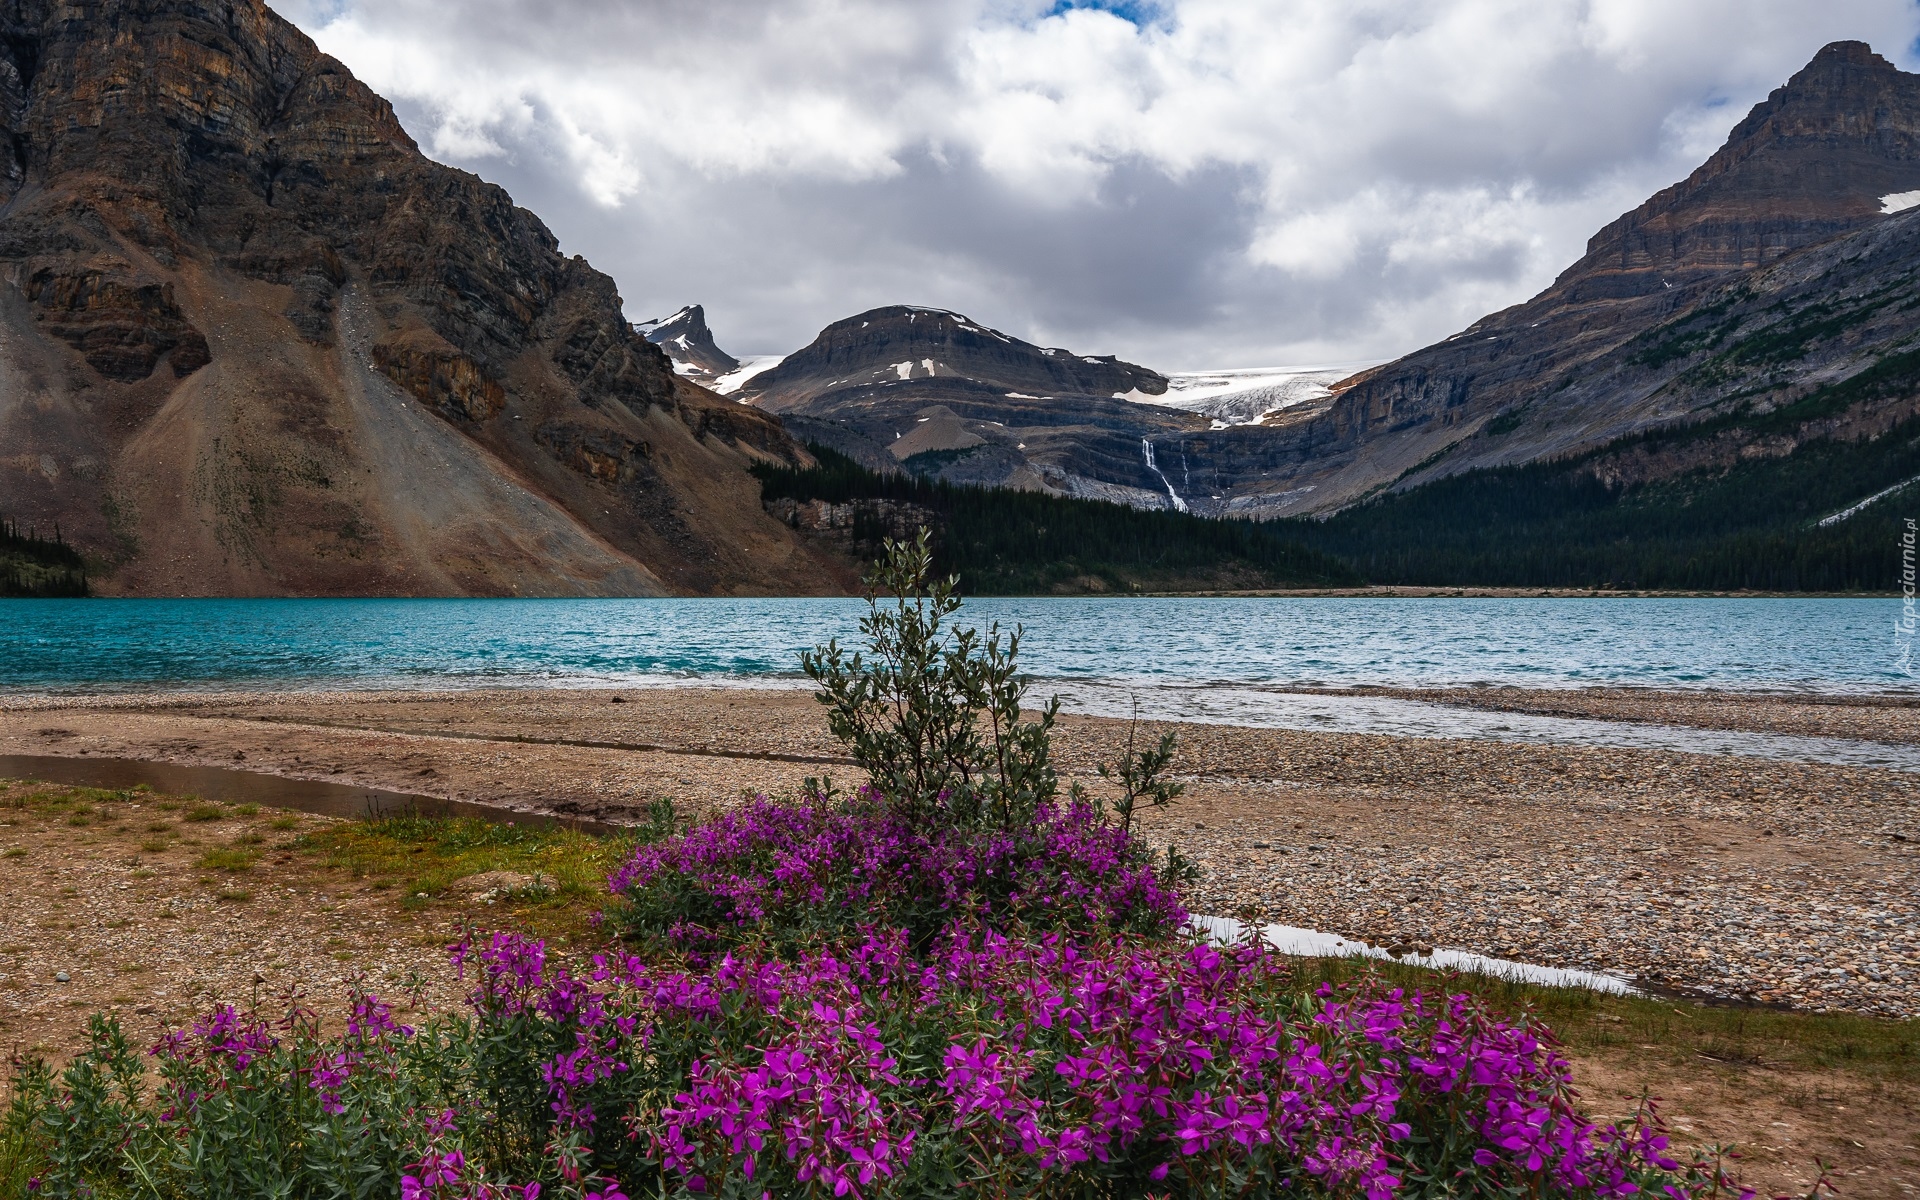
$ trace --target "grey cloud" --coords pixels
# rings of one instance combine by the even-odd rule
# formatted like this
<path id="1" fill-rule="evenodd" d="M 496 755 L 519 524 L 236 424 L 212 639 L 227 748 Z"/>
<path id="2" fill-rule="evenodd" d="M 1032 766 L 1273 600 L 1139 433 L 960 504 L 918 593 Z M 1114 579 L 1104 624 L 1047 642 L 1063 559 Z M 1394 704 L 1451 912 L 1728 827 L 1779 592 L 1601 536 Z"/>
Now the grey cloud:
<path id="1" fill-rule="evenodd" d="M 1379 358 L 1426 343 L 1545 285 L 1604 221 L 1687 172 L 1747 109 L 1831 39 L 1860 36 L 1905 65 L 1920 22 L 1899 0 L 1749 4 L 1739 39 L 1705 37 L 1712 23 L 1686 14 L 1651 17 L 1619 47 L 1595 49 L 1598 10 L 1637 10 L 1636 0 L 1566 8 L 1564 27 L 1534 22 L 1538 54 L 1433 32 L 1482 0 L 1371 10 L 1347 27 L 1335 7 L 1273 3 L 1269 37 L 1312 25 L 1333 49 L 1290 84 L 1222 99 L 1165 42 L 1183 19 L 1219 19 L 1219 0 L 1165 3 L 1148 31 L 1101 27 L 1061 52 L 1060 91 L 1101 86 L 1116 71 L 1158 62 L 1157 101 L 1199 117 L 996 104 L 1030 86 L 1033 61 L 981 60 L 1058 29 L 1044 3 L 673 0 L 618 6 L 583 0 L 486 0 L 449 9 L 420 0 L 302 0 L 285 11 L 391 98 L 423 146 L 506 187 L 576 251 L 615 277 L 636 319 L 702 301 L 722 347 L 739 354 L 790 351 L 829 321 L 878 304 L 908 302 L 951 307 L 1024 336 L 1163 366 L 1260 365 L 1298 358 Z M 1001 137 L 1026 157 L 1013 169 L 992 155 Z"/>

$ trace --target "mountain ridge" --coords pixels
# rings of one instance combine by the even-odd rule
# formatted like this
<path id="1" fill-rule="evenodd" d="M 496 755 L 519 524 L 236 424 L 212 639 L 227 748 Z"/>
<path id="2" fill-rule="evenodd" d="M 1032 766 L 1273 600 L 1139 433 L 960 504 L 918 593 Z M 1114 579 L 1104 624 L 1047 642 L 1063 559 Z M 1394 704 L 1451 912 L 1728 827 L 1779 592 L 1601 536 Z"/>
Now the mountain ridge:
<path id="1" fill-rule="evenodd" d="M 1651 362 L 1638 340 L 1704 309 L 1738 305 L 1721 292 L 1777 268 L 1819 270 L 1816 248 L 1862 235 L 1889 220 L 1882 200 L 1920 189 L 1920 77 L 1901 71 L 1862 42 L 1836 42 L 1733 124 L 1722 146 L 1695 170 L 1595 232 L 1583 254 L 1540 293 L 1402 358 L 1338 378 L 1312 377 L 1239 400 L 1208 400 L 1200 381 L 1185 379 L 1153 399 L 1162 411 L 1109 407 L 1113 392 L 1016 389 L 982 371 L 977 379 L 884 378 L 885 355 L 821 359 L 804 370 L 784 363 L 741 392 L 781 413 L 794 430 L 873 466 L 894 442 L 951 456 L 926 462 L 948 480 L 1068 490 L 1148 507 L 1181 505 L 1209 515 L 1267 518 L 1334 512 L 1389 489 L 1403 490 L 1450 474 L 1584 452 L 1644 430 L 1706 418 L 1769 388 L 1785 399 L 1836 372 L 1859 371 L 1900 346 L 1908 328 L 1897 312 L 1814 349 L 1813 358 L 1773 364 L 1770 383 L 1738 363 L 1726 368 L 1740 379 L 1703 380 L 1674 355 Z M 905 441 L 910 423 L 947 429 L 945 438 Z M 867 314 L 828 327 L 843 332 Z"/>
<path id="2" fill-rule="evenodd" d="M 1263 471 L 1268 482 L 1246 496 L 1250 509 L 1270 516 L 1332 511 L 1389 487 L 1406 488 L 1446 474 L 1580 452 L 1641 430 L 1696 419 L 1727 400 L 1724 394 L 1693 394 L 1660 364 L 1633 361 L 1633 340 L 1712 301 L 1716 291 L 1817 247 L 1896 218 L 1881 213 L 1881 196 L 1920 187 L 1920 77 L 1900 71 L 1861 43 L 1833 43 L 1734 126 L 1725 144 L 1696 171 L 1603 228 L 1590 242 L 1588 252 L 1536 297 L 1481 319 L 1448 339 L 1340 382 L 1325 402 L 1284 414 L 1262 445 L 1221 434 Z"/>
<path id="3" fill-rule="evenodd" d="M 797 438 L 816 440 L 875 470 L 907 468 L 949 483 L 1007 487 L 1069 497 L 1122 502 L 1143 508 L 1176 507 L 1153 465 L 1149 444 L 1153 439 L 1205 427 L 1206 420 L 1176 409 L 1137 405 L 1125 397 L 1166 393 L 1166 376 L 1117 358 L 1035 345 L 949 310 L 897 304 L 860 313 L 829 324 L 811 343 L 743 382 L 733 397 L 778 415 Z"/>
<path id="4" fill-rule="evenodd" d="M 956 376 L 993 386 L 1052 394 L 1111 397 L 1137 390 L 1157 395 L 1165 391 L 1166 379 L 1158 373 L 1108 356 L 1081 355 L 1058 347 L 1039 347 L 948 310 L 899 304 L 869 310 L 829 324 L 807 346 L 786 356 L 778 365 L 754 377 L 739 390 L 738 397 L 773 412 L 799 411 L 833 394 L 830 389 L 855 388 Z"/>

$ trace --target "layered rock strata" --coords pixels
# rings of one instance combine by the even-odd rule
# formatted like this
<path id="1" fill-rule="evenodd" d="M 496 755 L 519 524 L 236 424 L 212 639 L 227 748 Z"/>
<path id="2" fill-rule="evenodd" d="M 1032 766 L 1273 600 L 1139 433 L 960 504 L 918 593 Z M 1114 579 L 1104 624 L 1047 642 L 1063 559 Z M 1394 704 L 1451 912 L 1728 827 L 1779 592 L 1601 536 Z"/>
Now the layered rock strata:
<path id="1" fill-rule="evenodd" d="M 0 11 L 0 511 L 61 530 L 96 562 L 99 590 L 129 594 L 630 594 L 838 589 L 838 571 L 760 509 L 748 463 L 804 457 L 777 423 L 676 379 L 665 356 L 625 322 L 615 287 L 498 187 L 425 158 L 382 100 L 258 0 L 20 0 Z"/>
<path id="2" fill-rule="evenodd" d="M 1860 42 L 1832 43 L 1732 129 L 1726 144 L 1695 172 L 1596 233 L 1585 255 L 1539 295 L 1427 348 L 1339 383 L 1326 400 L 1281 414 L 1268 427 L 1208 434 L 1202 454 L 1229 478 L 1240 510 L 1266 515 L 1327 511 L 1391 486 L 1406 487 L 1459 471 L 1577 453 L 1650 428 L 1704 418 L 1742 404 L 1762 410 L 1870 368 L 1920 330 L 1911 309 L 1862 296 L 1900 284 L 1920 261 L 1907 212 L 1888 213 L 1888 198 L 1920 189 L 1920 76 L 1903 72 Z M 1858 312 L 1858 319 L 1822 322 L 1822 306 Z M 1777 335 L 1782 345 L 1741 351 L 1734 344 Z M 1687 343 L 1675 332 L 1698 323 L 1715 330 Z"/>

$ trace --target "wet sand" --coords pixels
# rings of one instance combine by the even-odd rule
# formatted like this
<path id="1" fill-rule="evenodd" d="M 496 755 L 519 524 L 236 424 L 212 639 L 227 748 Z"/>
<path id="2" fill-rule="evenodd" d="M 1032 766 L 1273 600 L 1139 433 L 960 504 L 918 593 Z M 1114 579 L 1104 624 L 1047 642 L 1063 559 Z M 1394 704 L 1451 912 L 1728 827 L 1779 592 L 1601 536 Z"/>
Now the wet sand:
<path id="1" fill-rule="evenodd" d="M 1920 695 L 1825 696 L 1789 693 L 1679 692 L 1621 688 L 1560 689 L 1456 688 L 1452 689 L 1373 689 L 1369 693 L 1445 703 L 1484 710 L 1798 736 L 1848 738 L 1920 745 Z"/>

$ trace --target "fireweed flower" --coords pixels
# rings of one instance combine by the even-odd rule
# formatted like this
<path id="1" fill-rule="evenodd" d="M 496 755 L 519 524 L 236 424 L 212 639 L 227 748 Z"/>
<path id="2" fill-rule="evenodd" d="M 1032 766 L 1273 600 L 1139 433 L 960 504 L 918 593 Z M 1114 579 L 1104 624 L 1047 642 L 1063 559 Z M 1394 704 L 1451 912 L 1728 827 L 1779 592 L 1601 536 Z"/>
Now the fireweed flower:
<path id="1" fill-rule="evenodd" d="M 1534 1024 L 1500 1019 L 1474 998 L 1358 986 L 1324 989 L 1303 1008 L 1282 958 L 1256 945 L 1218 947 L 1173 939 L 1012 931 L 963 918 L 913 954 L 906 930 L 869 928 L 848 942 L 823 941 L 791 958 L 768 958 L 750 945 L 680 967 L 603 954 L 581 978 L 545 966 L 541 988 L 486 1011 L 485 1021 L 534 1020 L 571 1044 L 545 1068 L 561 1126 L 579 1113 L 621 1112 L 629 1074 L 680 1079 L 667 1104 L 627 1121 L 669 1175 L 690 1192 L 713 1195 L 732 1187 L 870 1196 L 897 1194 L 925 1156 L 987 1154 L 1025 1173 L 1037 1195 L 1047 1178 L 1095 1169 L 1125 1171 L 1146 1182 L 1214 1179 L 1223 1165 L 1319 1191 L 1387 1200 L 1410 1171 L 1475 1171 L 1493 1186 L 1580 1196 L 1625 1196 L 1678 1167 L 1650 1120 L 1600 1127 L 1578 1115 L 1568 1066 Z M 487 949 L 502 963 L 545 963 L 545 947 L 496 941 Z M 1468 1148 L 1450 1165 L 1420 1157 L 1464 1136 Z M 660 1059 L 665 1046 L 685 1047 L 675 1066 Z M 507 994 L 482 988 L 478 1003 Z"/>
<path id="2" fill-rule="evenodd" d="M 805 927 L 823 912 L 849 912 L 938 925 L 961 915 L 1020 912 L 1028 923 L 1108 926 L 1145 932 L 1175 929 L 1187 916 L 1174 891 L 1161 880 L 1145 845 L 1077 801 L 1043 806 L 1032 828 L 1019 833 L 919 826 L 890 810 L 878 795 L 865 791 L 851 803 L 756 799 L 679 837 L 641 847 L 609 880 L 610 890 L 629 901 L 621 917 L 634 931 L 662 936 L 675 945 L 724 937 L 724 931 L 778 922 Z"/>
<path id="3" fill-rule="evenodd" d="M 759 801 L 633 854 L 611 881 L 644 922 L 641 954 L 617 943 L 583 963 L 561 963 L 539 939 L 500 932 L 449 947 L 472 987 L 466 1019 L 411 1032 L 372 994 L 353 993 L 345 1035 L 323 1040 L 310 1019 L 290 1022 L 283 1043 L 255 1016 L 223 1006 L 157 1042 L 165 1133 L 185 1144 L 212 1102 L 245 1087 L 298 1095 L 356 1138 L 392 1131 L 403 1200 L 540 1200 L 536 1175 L 568 1196 L 623 1200 L 619 1179 L 643 1195 L 908 1197 L 990 1170 L 1007 1195 L 1285 1192 L 1382 1200 L 1437 1181 L 1463 1194 L 1704 1199 L 1725 1182 L 1715 1165 L 1679 1161 L 1651 1111 L 1612 1125 L 1586 1119 L 1551 1035 L 1528 1016 L 1502 1017 L 1472 995 L 1390 989 L 1366 980 L 1303 994 L 1282 957 L 1255 943 L 1215 946 L 1169 932 L 1184 910 L 1126 838 L 1072 804 L 1045 809 L 1031 831 L 974 835 L 906 828 L 877 805 Z M 515 1115 L 519 1160 L 494 1162 L 505 1126 L 486 1086 L 462 1081 L 483 1066 L 529 1097 Z M 424 1041 L 421 1079 L 403 1066 Z"/>
<path id="4" fill-rule="evenodd" d="M 475 983 L 468 1022 L 408 1036 L 374 996 L 352 995 L 347 1033 L 324 1040 L 310 1024 L 278 1042 L 259 1018 L 224 1005 L 157 1042 L 168 1136 L 190 1138 L 212 1101 L 241 1088 L 292 1088 L 360 1136 L 383 1121 L 400 1133 L 399 1190 L 409 1200 L 539 1200 L 540 1186 L 501 1177 L 560 1179 L 567 1195 L 618 1197 L 624 1180 L 640 1194 L 908 1196 L 992 1162 L 1016 1197 L 1101 1189 L 1215 1196 L 1220 1179 L 1259 1180 L 1277 1190 L 1389 1200 L 1417 1180 L 1456 1179 L 1458 1190 L 1568 1197 L 1708 1196 L 1720 1174 L 1674 1155 L 1653 1113 L 1613 1124 L 1593 1123 L 1577 1109 L 1569 1065 L 1531 1017 L 1503 1018 L 1471 995 L 1391 990 L 1365 981 L 1302 995 L 1283 958 L 1257 945 L 1214 946 L 1163 936 L 1019 929 L 965 916 L 917 943 L 905 928 L 874 926 L 784 952 L 750 940 L 720 954 L 677 961 L 611 949 L 580 965 L 559 963 L 539 940 L 502 933 L 454 948 Z M 526 1153 L 546 1156 L 537 1172 L 492 1164 L 484 1094 L 461 1093 L 473 1119 L 433 1102 L 382 1117 L 382 1088 L 409 1088 L 400 1065 L 418 1038 L 439 1047 L 484 1046 L 541 1097 Z"/>

